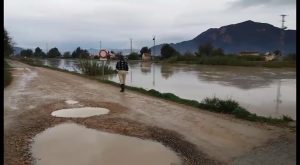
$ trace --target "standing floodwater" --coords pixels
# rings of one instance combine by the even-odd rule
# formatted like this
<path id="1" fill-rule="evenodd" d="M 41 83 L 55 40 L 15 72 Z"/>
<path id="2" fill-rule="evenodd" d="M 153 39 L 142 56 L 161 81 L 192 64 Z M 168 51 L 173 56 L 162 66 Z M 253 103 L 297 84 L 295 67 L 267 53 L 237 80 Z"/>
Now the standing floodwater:
<path id="1" fill-rule="evenodd" d="M 244 107 L 251 112 L 264 116 L 280 117 L 282 115 L 287 115 L 296 120 L 296 72 L 295 68 L 274 68 L 252 67 L 222 66 L 193 65 L 187 64 L 155 64 L 151 62 L 129 62 L 129 72 L 127 76 L 126 83 L 130 86 L 141 87 L 147 89 L 154 89 L 164 93 L 169 92 L 174 94 L 182 98 L 201 101 L 206 97 L 217 97 L 223 99 L 232 99 L 240 103 Z M 73 71 L 79 71 L 77 67 L 78 61 L 73 59 L 69 60 L 64 59 L 58 60 L 52 60 L 45 60 L 43 64 Z M 119 82 L 117 75 L 111 75 L 106 78 L 115 82 Z M 112 61 L 108 64 L 114 67 L 116 62 Z"/>
<path id="2" fill-rule="evenodd" d="M 35 164 L 40 165 L 101 165 L 99 164 L 108 165 L 177 165 L 181 164 L 180 158 L 172 151 L 161 144 L 153 141 L 147 140 L 115 134 L 108 133 L 86 128 L 86 127 L 77 124 L 69 123 L 64 123 L 48 129 L 36 136 L 32 145 L 32 155 L 35 160 Z"/>

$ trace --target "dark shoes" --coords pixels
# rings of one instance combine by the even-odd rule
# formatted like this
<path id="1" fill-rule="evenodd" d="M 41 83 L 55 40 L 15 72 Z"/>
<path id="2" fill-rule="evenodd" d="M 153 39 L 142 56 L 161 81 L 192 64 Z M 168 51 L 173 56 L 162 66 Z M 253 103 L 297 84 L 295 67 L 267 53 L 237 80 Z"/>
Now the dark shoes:
<path id="1" fill-rule="evenodd" d="M 125 84 L 121 84 L 121 86 L 120 84 L 121 88 L 120 92 L 124 92 L 125 88 Z"/>

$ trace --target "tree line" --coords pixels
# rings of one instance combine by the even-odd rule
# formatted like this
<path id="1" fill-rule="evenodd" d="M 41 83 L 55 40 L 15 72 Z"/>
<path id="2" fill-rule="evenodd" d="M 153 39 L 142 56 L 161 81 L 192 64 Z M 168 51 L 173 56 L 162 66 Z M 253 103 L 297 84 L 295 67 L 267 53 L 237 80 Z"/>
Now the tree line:
<path id="1" fill-rule="evenodd" d="M 72 53 L 68 51 L 61 54 L 61 52 L 56 47 L 52 48 L 46 53 L 40 48 L 38 47 L 33 51 L 30 49 L 25 49 L 21 51 L 19 55 L 22 57 L 26 57 L 43 58 L 90 58 L 89 53 L 86 49 L 82 49 L 79 47 L 76 48 Z"/>
<path id="2" fill-rule="evenodd" d="M 197 52 L 194 54 L 190 52 L 185 53 L 184 55 L 191 56 L 195 55 L 195 56 L 199 57 L 204 56 L 221 56 L 225 55 L 223 49 L 213 47 L 212 44 L 208 43 L 206 43 L 204 44 L 199 46 Z M 167 59 L 174 56 L 179 56 L 181 55 L 178 51 L 168 44 L 164 44 L 161 48 L 160 53 L 161 51 L 161 59 Z M 151 54 L 151 49 L 150 49 L 147 47 L 142 47 L 141 51 L 140 49 L 140 54 L 135 53 L 131 53 L 128 57 L 128 59 L 136 60 L 141 58 L 144 53 L 148 53 Z"/>

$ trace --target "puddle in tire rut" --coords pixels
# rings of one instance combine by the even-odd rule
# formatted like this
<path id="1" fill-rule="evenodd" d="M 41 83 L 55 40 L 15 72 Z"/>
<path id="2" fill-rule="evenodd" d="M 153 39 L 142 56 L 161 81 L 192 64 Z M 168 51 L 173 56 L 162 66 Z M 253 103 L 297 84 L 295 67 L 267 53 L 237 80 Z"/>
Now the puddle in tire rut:
<path id="1" fill-rule="evenodd" d="M 174 151 L 157 142 L 149 140 L 143 140 L 138 138 L 104 132 L 93 129 L 87 128 L 81 125 L 73 123 L 63 123 L 47 129 L 34 137 L 31 147 L 32 155 L 34 159 L 34 164 L 41 165 L 82 165 L 86 164 L 91 165 L 163 165 L 177 165 L 181 164 L 181 160 Z"/>
<path id="2" fill-rule="evenodd" d="M 83 118 L 93 116 L 108 114 L 109 112 L 109 110 L 105 108 L 91 107 L 83 107 L 81 108 L 77 108 L 63 109 L 55 111 L 52 112 L 51 115 L 57 117 L 73 117 Z"/>

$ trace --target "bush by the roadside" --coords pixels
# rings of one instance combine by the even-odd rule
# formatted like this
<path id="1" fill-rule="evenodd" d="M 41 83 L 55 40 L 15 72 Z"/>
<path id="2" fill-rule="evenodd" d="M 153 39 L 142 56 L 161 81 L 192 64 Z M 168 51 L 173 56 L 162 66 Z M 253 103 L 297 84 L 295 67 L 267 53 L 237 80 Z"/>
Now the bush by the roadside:
<path id="1" fill-rule="evenodd" d="M 215 97 L 211 98 L 206 98 L 201 102 L 206 105 L 207 108 L 214 110 L 218 112 L 227 113 L 232 113 L 234 109 L 235 109 L 239 107 L 237 102 L 234 101 L 229 99 L 230 100 L 221 100 Z"/>
<path id="2" fill-rule="evenodd" d="M 243 56 L 237 56 L 237 59 L 248 61 L 265 61 L 265 57 L 263 56 L 257 56 L 249 55 L 245 55 Z"/>
<path id="3" fill-rule="evenodd" d="M 206 108 L 213 111 L 224 113 L 232 114 L 236 117 L 242 119 L 253 121 L 265 122 L 274 124 L 287 123 L 294 120 L 288 116 L 283 115 L 281 118 L 277 118 L 258 116 L 253 113 L 251 113 L 244 108 L 242 107 L 236 102 L 232 100 L 222 100 L 215 97 L 213 98 L 206 98 L 202 101 L 203 105 L 202 107 Z"/>
<path id="4" fill-rule="evenodd" d="M 6 60 L 4 60 L 4 87 L 8 86 L 11 82 L 12 80 L 12 76 L 10 71 L 10 67 Z"/>
<path id="5" fill-rule="evenodd" d="M 137 53 L 133 52 L 134 53 L 130 53 L 128 56 L 128 60 L 139 60 L 140 58 L 140 57 Z"/>
<path id="6" fill-rule="evenodd" d="M 102 65 L 97 62 L 98 61 L 92 60 L 79 60 L 79 67 L 82 72 L 88 75 L 102 75 L 103 73 L 103 68 L 104 70 L 104 74 L 112 74 L 116 72 L 112 69 L 113 68 L 107 65 Z"/>

